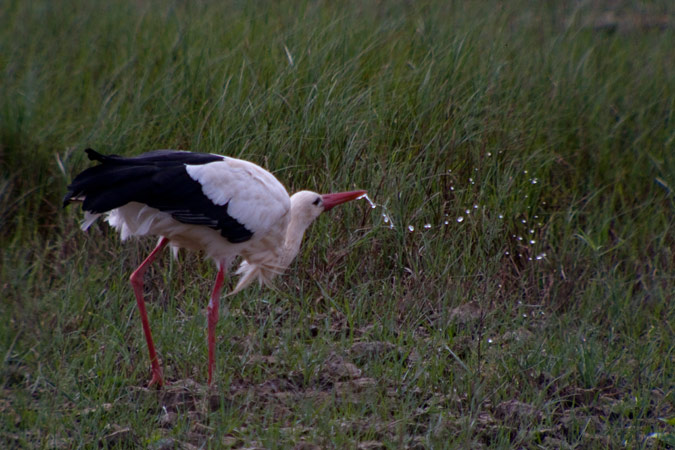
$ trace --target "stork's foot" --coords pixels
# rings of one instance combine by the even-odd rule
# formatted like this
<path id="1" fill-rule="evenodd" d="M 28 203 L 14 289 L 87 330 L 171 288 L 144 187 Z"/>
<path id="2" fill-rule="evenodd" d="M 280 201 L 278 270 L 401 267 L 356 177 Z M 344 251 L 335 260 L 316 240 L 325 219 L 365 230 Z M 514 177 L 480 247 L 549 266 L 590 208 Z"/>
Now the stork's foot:
<path id="1" fill-rule="evenodd" d="M 152 375 L 152 377 L 147 387 L 151 387 L 156 386 L 157 388 L 161 388 L 165 383 L 163 379 L 160 371 L 157 371 L 153 370 Z"/>

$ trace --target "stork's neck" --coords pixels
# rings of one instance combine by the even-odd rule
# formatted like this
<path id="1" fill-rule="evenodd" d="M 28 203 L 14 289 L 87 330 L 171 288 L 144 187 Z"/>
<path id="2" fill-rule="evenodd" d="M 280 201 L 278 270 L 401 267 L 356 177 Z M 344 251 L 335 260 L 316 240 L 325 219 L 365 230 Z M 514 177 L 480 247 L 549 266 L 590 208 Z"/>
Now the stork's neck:
<path id="1" fill-rule="evenodd" d="M 290 265 L 299 252 L 304 233 L 311 223 L 307 223 L 292 215 L 286 231 L 286 235 L 284 243 L 283 250 L 281 257 L 280 266 L 285 269 Z"/>
<path id="2" fill-rule="evenodd" d="M 270 280 L 284 271 L 298 254 L 304 233 L 321 211 L 300 207 L 292 199 L 287 225 L 284 229 L 282 223 L 278 223 L 278 228 L 262 238 L 253 251 L 242 254 L 246 260 L 242 264 L 236 273 L 242 275 L 237 285 L 230 295 L 237 293 L 257 278 L 262 283 L 267 284 Z M 279 244 L 282 239 L 284 243 Z"/>

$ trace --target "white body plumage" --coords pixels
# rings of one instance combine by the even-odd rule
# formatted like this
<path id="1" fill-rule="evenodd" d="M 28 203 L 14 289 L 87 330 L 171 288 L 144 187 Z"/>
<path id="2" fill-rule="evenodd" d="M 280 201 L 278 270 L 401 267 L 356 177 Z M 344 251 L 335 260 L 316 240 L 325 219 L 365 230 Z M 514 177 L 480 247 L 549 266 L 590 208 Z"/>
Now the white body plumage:
<path id="1" fill-rule="evenodd" d="M 226 209 L 226 214 L 251 233 L 251 237 L 242 242 L 233 242 L 223 237 L 219 229 L 207 226 L 209 217 L 204 217 L 204 224 L 182 221 L 173 215 L 174 211 L 169 206 L 162 210 L 139 201 L 132 201 L 107 211 L 106 221 L 119 232 L 122 240 L 135 236 L 145 236 L 152 235 L 167 238 L 175 254 L 179 248 L 202 251 L 220 267 L 228 268 L 238 255 L 244 259 L 236 273 L 241 276 L 232 294 L 238 292 L 255 280 L 265 285 L 288 267 L 297 254 L 305 230 L 325 209 L 325 200 L 339 196 L 339 203 L 358 197 L 366 193 L 361 191 L 323 196 L 309 191 L 301 191 L 290 197 L 286 189 L 275 176 L 261 167 L 248 161 L 217 155 L 210 155 L 218 159 L 206 163 L 199 161 L 191 165 L 188 156 L 193 154 L 189 152 L 172 152 L 183 154 L 184 175 L 165 180 L 173 185 L 191 181 L 199 184 L 202 195 L 214 206 Z M 86 211 L 82 229 L 86 230 L 102 213 Z M 77 199 L 86 200 L 86 192 Z"/>

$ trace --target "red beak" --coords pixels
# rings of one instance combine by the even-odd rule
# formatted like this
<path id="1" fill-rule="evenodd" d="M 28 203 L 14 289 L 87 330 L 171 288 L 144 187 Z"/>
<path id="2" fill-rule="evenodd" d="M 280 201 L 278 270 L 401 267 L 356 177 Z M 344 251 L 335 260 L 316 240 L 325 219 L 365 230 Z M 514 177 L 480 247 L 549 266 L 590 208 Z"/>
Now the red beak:
<path id="1" fill-rule="evenodd" d="M 328 194 L 322 195 L 322 199 L 324 207 L 324 211 L 327 211 L 338 205 L 352 200 L 357 199 L 365 195 L 366 191 L 362 190 L 353 191 Z"/>

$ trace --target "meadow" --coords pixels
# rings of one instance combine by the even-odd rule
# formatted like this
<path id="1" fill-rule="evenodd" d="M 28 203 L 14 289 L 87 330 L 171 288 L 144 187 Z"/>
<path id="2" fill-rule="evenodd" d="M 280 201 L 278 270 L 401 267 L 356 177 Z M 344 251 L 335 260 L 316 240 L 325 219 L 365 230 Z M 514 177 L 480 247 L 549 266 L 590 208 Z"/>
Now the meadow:
<path id="1" fill-rule="evenodd" d="M 0 3 L 0 441 L 4 448 L 418 448 L 665 448 L 675 446 L 675 57 L 675 9 L 672 2 L 530 2 L 524 1 L 318 2 L 6 0 Z M 198 254 L 162 255 L 146 276 L 146 294 L 153 335 L 169 386 L 147 389 L 150 373 L 146 345 L 128 276 L 156 243 L 151 239 L 123 242 L 102 220 L 84 234 L 78 205 L 61 208 L 66 186 L 77 172 L 91 165 L 83 151 L 86 147 L 127 156 L 162 147 L 216 153 L 252 160 L 273 172 L 291 192 L 307 188 L 320 192 L 366 189 L 371 201 L 355 201 L 325 214 L 308 230 L 299 257 L 270 290 L 255 286 L 222 301 L 214 387 L 206 386 L 206 305 L 216 270 Z"/>

